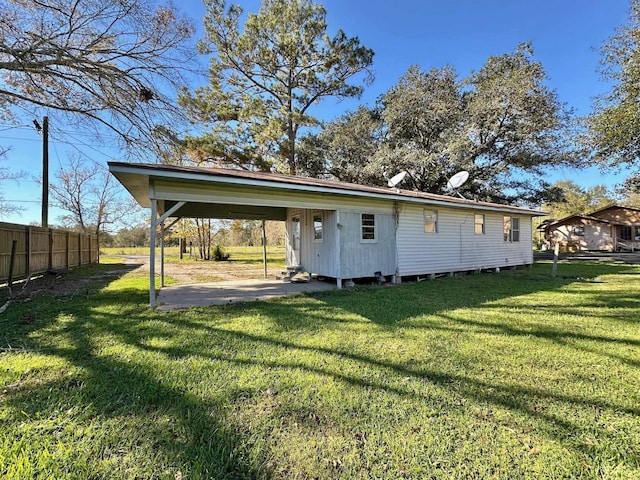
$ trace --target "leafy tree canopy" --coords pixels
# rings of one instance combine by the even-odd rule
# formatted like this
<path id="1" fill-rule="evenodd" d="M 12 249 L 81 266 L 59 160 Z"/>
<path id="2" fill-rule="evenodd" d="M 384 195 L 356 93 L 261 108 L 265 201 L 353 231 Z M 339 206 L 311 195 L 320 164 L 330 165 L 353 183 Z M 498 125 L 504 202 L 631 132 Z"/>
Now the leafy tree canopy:
<path id="1" fill-rule="evenodd" d="M 607 206 L 616 202 L 616 195 L 603 185 L 597 185 L 592 187 L 586 188 L 581 187 L 572 181 L 560 181 L 553 184 L 553 189 L 559 191 L 560 195 L 553 201 L 544 203 L 542 209 L 550 214 L 551 218 L 557 220 L 575 214 L 587 214 Z"/>
<path id="2" fill-rule="evenodd" d="M 594 113 L 587 119 L 588 130 L 587 143 L 594 151 L 596 159 L 607 165 L 629 165 L 640 166 L 640 98 L 640 0 L 632 0 L 628 24 L 619 28 L 603 47 L 601 64 L 604 77 L 615 82 L 610 92 L 597 100 Z"/>
<path id="3" fill-rule="evenodd" d="M 347 36 L 341 29 L 333 36 L 327 35 L 326 14 L 324 7 L 310 0 L 264 0 L 258 13 L 248 15 L 242 29 L 240 23 L 243 9 L 236 5 L 227 5 L 224 0 L 211 0 L 206 3 L 208 12 L 204 21 L 207 36 L 200 44 L 201 52 L 211 55 L 208 86 L 183 94 L 181 100 L 193 121 L 213 126 L 212 130 L 203 136 L 186 138 L 185 150 L 198 160 L 212 160 L 220 164 L 245 168 L 267 170 L 273 167 L 296 174 L 298 170 L 296 143 L 300 130 L 318 123 L 311 113 L 311 107 L 327 97 L 344 98 L 359 97 L 363 87 L 350 81 L 362 72 L 365 83 L 373 79 L 370 69 L 374 53 L 360 44 L 358 38 Z"/>
<path id="4" fill-rule="evenodd" d="M 533 50 L 529 44 L 522 44 L 512 53 L 490 57 L 482 68 L 461 81 L 451 66 L 425 72 L 416 66 L 411 67 L 390 90 L 383 95 L 374 109 L 367 113 L 362 109 L 325 126 L 325 131 L 304 137 L 305 158 L 318 157 L 310 173 L 323 170 L 317 166 L 322 164 L 326 173 L 344 180 L 358 180 L 381 185 L 385 183 L 383 173 L 409 172 L 404 188 L 441 193 L 445 191 L 448 178 L 458 170 L 469 170 L 472 179 L 461 191 L 480 199 L 538 204 L 550 185 L 541 180 L 531 180 L 530 174 L 541 175 L 546 167 L 575 162 L 577 157 L 567 141 L 571 114 L 558 100 L 556 94 L 544 85 L 545 75 L 542 65 L 533 60 Z M 344 149 L 349 148 L 347 167 L 337 159 L 345 157 Z M 355 137 L 351 141 L 344 143 L 333 139 Z M 356 178 L 352 172 L 361 172 Z"/>

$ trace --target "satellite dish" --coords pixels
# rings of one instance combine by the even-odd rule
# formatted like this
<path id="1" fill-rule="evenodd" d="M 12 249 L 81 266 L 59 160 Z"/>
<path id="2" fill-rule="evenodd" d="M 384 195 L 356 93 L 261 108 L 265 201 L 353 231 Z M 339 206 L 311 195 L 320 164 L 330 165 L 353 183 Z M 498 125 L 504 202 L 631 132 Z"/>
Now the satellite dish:
<path id="1" fill-rule="evenodd" d="M 402 182 L 406 175 L 407 175 L 407 171 L 402 171 L 394 176 L 390 179 L 388 181 L 388 186 L 392 188 L 397 186 L 400 182 Z"/>
<path id="2" fill-rule="evenodd" d="M 462 186 L 467 180 L 469 176 L 469 172 L 464 170 L 455 174 L 449 179 L 447 183 L 447 187 L 452 190 L 455 190 Z"/>

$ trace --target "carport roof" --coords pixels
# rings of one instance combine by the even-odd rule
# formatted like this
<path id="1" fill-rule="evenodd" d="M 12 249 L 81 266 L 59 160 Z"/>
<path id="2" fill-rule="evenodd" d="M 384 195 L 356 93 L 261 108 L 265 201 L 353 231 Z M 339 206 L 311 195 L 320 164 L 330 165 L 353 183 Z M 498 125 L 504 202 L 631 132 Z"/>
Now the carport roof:
<path id="1" fill-rule="evenodd" d="M 250 186 L 279 189 L 285 193 L 290 190 L 322 195 L 328 194 L 379 199 L 393 201 L 402 201 L 427 205 L 452 206 L 536 216 L 546 215 L 545 213 L 535 210 L 487 202 L 483 202 L 436 194 L 362 185 L 330 180 L 269 173 L 217 168 L 190 167 L 169 165 L 116 162 L 108 162 L 109 170 L 143 207 L 150 207 L 150 180 L 161 179 L 165 181 L 177 181 L 198 184 L 205 183 Z"/>
<path id="2" fill-rule="evenodd" d="M 607 220 L 589 215 L 574 214 L 555 221 L 552 221 L 543 226 L 543 225 L 540 226 L 542 229 L 547 230 L 555 228 L 563 225 L 572 223 L 575 220 L 585 220 L 592 223 L 596 223 L 611 224 L 611 222 Z"/>

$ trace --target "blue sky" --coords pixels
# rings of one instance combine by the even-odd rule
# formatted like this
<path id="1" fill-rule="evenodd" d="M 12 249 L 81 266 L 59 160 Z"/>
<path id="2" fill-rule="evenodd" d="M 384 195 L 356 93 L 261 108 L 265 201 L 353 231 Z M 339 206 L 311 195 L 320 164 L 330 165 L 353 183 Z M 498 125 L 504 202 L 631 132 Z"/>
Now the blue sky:
<path id="1" fill-rule="evenodd" d="M 362 104 L 372 105 L 378 96 L 388 90 L 411 65 L 416 64 L 425 70 L 451 64 L 462 78 L 481 67 L 488 57 L 513 51 L 519 43 L 531 41 L 535 52 L 534 58 L 542 63 L 548 75 L 548 84 L 577 115 L 587 115 L 591 110 L 594 97 L 607 91 L 609 86 L 598 73 L 599 47 L 618 27 L 626 23 L 629 5 L 628 0 L 477 0 L 325 0 L 329 33 L 341 28 L 350 36 L 357 36 L 363 44 L 375 51 L 373 70 L 376 76 L 375 84 L 366 88 L 361 99 L 338 102 L 329 99 L 317 107 L 315 114 L 324 119 L 332 119 Z M 35 177 L 41 174 L 40 137 L 29 125 L 15 130 L 0 124 L 0 145 L 14 145 L 9 157 L 13 168 L 26 170 Z M 62 132 L 51 143 L 51 169 L 59 168 L 70 152 L 81 152 L 101 163 L 118 158 L 117 153 L 73 132 Z M 34 181 L 26 180 L 18 184 L 4 183 L 2 188 L 6 199 L 21 200 L 25 213 L 1 220 L 27 224 L 40 219 L 40 188 Z M 600 172 L 596 167 L 578 171 L 564 169 L 548 172 L 551 180 L 572 180 L 584 187 L 600 184 L 611 186 L 623 179 L 628 172 Z M 186 0 L 180 8 L 200 25 L 204 7 L 198 0 Z M 259 0 L 236 1 L 247 11 L 258 11 Z M 52 209 L 49 218 L 53 224 L 60 213 Z"/>

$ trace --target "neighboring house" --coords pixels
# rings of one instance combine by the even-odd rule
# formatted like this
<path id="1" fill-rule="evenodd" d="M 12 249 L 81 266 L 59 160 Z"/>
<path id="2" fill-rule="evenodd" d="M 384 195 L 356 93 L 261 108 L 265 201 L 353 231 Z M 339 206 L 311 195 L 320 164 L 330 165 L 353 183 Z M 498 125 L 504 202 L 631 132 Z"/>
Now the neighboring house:
<path id="1" fill-rule="evenodd" d="M 640 248 L 640 210 L 633 208 L 616 205 L 611 205 L 585 215 L 576 214 L 556 221 L 545 222 L 540 228 L 544 233 L 545 241 L 549 248 L 554 248 L 557 243 L 562 251 L 589 251 L 593 250 L 608 251 L 635 250 Z"/>
<path id="2" fill-rule="evenodd" d="M 152 207 L 151 238 L 155 240 L 156 226 L 162 226 L 169 217 L 196 217 L 277 220 L 286 222 L 286 263 L 288 268 L 298 268 L 321 276 L 334 278 L 340 288 L 344 280 L 380 276 L 399 282 L 405 277 L 430 276 L 465 271 L 492 269 L 532 264 L 532 217 L 542 215 L 539 211 L 447 196 L 388 188 L 365 186 L 319 179 L 235 170 L 110 162 L 109 169 L 143 207 Z M 150 293 L 152 306 L 155 297 Z"/>

